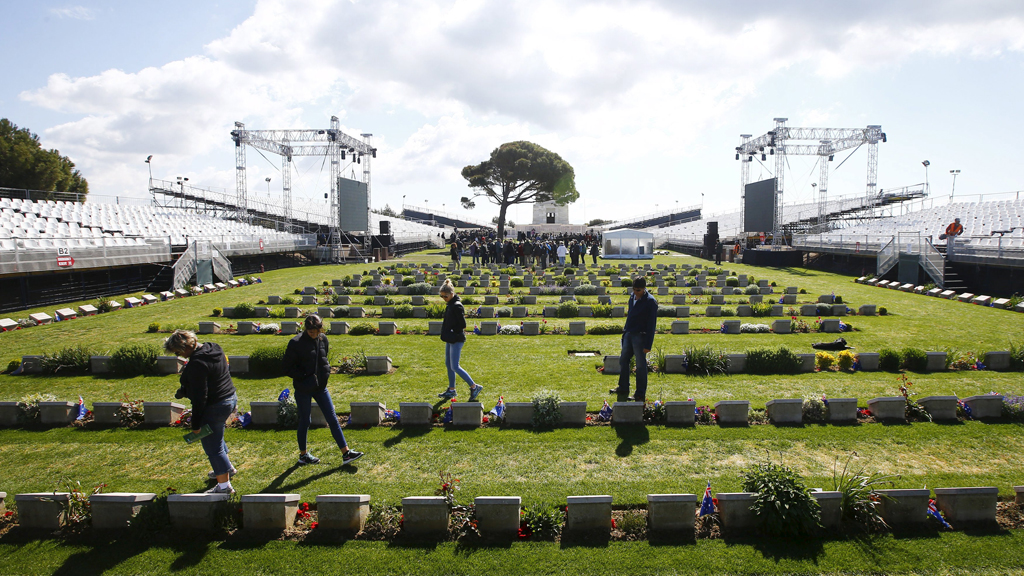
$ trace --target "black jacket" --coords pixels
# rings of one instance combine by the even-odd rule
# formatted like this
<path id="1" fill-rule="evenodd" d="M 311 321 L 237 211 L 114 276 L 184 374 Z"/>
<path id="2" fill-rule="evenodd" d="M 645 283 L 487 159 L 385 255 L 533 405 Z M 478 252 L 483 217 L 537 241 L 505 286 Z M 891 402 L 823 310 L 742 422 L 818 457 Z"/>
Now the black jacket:
<path id="1" fill-rule="evenodd" d="M 195 429 L 203 422 L 204 412 L 207 405 L 229 399 L 236 391 L 231 378 L 225 353 L 219 345 L 214 343 L 204 343 L 192 353 L 180 377 L 181 387 L 175 397 L 188 397 L 192 406 L 192 422 Z"/>
<path id="2" fill-rule="evenodd" d="M 639 335 L 644 336 L 644 349 L 652 349 L 653 342 L 655 334 L 658 315 L 658 303 L 650 293 L 646 291 L 638 301 L 634 294 L 629 297 L 627 319 L 622 331 Z"/>
<path id="3" fill-rule="evenodd" d="M 292 378 L 295 390 L 311 394 L 314 390 L 313 382 L 305 383 L 308 379 L 315 378 L 315 387 L 321 389 L 326 388 L 330 372 L 329 351 L 329 345 L 327 337 L 323 334 L 316 340 L 309 337 L 306 331 L 292 338 L 288 343 L 283 360 L 283 367 L 286 375 Z"/>
<path id="4" fill-rule="evenodd" d="M 443 320 L 440 339 L 448 343 L 462 342 L 466 341 L 464 330 L 466 326 L 464 307 L 458 295 L 454 295 L 447 303 Z"/>

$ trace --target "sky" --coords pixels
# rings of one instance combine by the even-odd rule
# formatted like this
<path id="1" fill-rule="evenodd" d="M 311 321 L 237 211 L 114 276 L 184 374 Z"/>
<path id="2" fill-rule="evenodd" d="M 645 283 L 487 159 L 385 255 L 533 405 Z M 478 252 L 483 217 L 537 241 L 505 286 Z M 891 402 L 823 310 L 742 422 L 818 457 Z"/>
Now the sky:
<path id="1" fill-rule="evenodd" d="M 469 213 L 457 205 L 469 193 L 461 168 L 482 161 L 502 142 L 528 139 L 557 153 L 574 167 L 580 199 L 569 208 L 572 223 L 633 217 L 678 206 L 703 205 L 706 214 L 739 209 L 739 164 L 733 157 L 741 133 L 760 135 L 774 128 L 773 117 L 787 117 L 789 126 L 855 128 L 880 124 L 889 141 L 879 145 L 878 186 L 883 190 L 921 183 L 927 176 L 933 197 L 946 199 L 953 190 L 950 170 L 960 170 L 954 194 L 964 200 L 1024 189 L 1011 144 L 1024 128 L 1024 1 L 1008 0 L 702 2 L 691 0 L 521 2 L 513 0 L 302 0 L 130 2 L 108 0 L 60 2 L 0 0 L 2 71 L 0 115 L 38 134 L 43 145 L 70 157 L 88 180 L 93 196 L 147 198 L 149 154 L 154 178 L 188 177 L 194 185 L 235 192 L 233 123 L 240 120 L 250 129 L 327 128 L 334 114 L 348 135 L 373 133 L 372 206 L 436 206 L 487 222 L 498 210 L 483 200 Z M 299 158 L 294 162 L 293 193 L 296 208 L 322 206 L 330 177 L 322 158 Z M 829 197 L 863 194 L 866 181 L 866 150 L 838 154 L 830 170 Z M 280 157 L 247 151 L 248 191 L 259 196 L 281 197 Z M 785 175 L 785 202 L 811 202 L 817 177 L 816 158 L 790 156 Z M 774 162 L 753 163 L 751 179 L 772 177 Z M 530 222 L 529 205 L 509 209 L 513 221 Z"/>

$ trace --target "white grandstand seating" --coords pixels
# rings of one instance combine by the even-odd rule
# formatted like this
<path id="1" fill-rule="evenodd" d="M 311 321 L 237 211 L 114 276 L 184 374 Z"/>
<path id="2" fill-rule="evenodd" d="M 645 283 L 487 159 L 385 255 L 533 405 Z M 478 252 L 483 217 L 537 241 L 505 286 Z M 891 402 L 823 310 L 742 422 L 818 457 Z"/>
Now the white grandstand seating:
<path id="1" fill-rule="evenodd" d="M 226 242 L 236 238 L 256 236 L 269 240 L 298 239 L 299 235 L 274 231 L 262 227 L 190 212 L 182 209 L 136 205 L 40 201 L 0 198 L 0 239 L 17 239 L 17 246 L 26 249 L 68 246 L 121 246 L 144 245 L 143 238 L 155 238 L 166 239 L 177 245 L 186 244 L 186 239 L 205 238 L 223 238 Z M 2 243 L 0 247 L 14 247 L 9 243 Z"/>
<path id="2" fill-rule="evenodd" d="M 1006 248 L 1008 241 L 1020 247 L 1019 239 L 1024 238 L 1024 200 L 1008 200 L 984 202 L 959 202 L 912 212 L 908 214 L 875 220 L 847 228 L 832 234 L 867 234 L 876 235 L 883 234 L 894 235 L 900 232 L 919 232 L 924 236 L 929 236 L 936 240 L 945 230 L 947 225 L 959 217 L 964 228 L 964 237 L 970 237 L 971 243 L 981 246 L 996 246 L 1001 242 L 992 236 L 1004 233 L 1008 238 L 1002 240 L 1002 245 Z"/>

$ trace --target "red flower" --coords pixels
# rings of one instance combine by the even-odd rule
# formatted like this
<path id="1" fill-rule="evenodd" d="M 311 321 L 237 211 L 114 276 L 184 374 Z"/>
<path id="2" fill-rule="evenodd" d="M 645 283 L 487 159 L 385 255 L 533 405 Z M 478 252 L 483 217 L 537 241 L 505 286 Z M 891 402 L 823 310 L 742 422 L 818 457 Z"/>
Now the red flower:
<path id="1" fill-rule="evenodd" d="M 612 518 L 611 521 L 611 525 L 614 530 L 616 527 L 616 523 L 614 518 Z"/>
<path id="2" fill-rule="evenodd" d="M 309 527 L 312 530 L 314 530 L 318 528 L 318 522 L 312 522 Z"/>
<path id="3" fill-rule="evenodd" d="M 6 511 L 4 515 L 5 517 L 9 517 L 13 515 L 13 511 Z"/>

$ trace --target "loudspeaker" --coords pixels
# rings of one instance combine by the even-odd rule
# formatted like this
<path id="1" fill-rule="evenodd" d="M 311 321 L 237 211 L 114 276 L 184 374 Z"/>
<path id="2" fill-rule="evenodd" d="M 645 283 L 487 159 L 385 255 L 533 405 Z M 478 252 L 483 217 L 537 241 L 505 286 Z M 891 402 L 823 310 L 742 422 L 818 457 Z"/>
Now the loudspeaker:
<path id="1" fill-rule="evenodd" d="M 389 235 L 376 235 L 371 237 L 371 248 L 387 248 L 391 245 L 392 241 L 392 237 Z"/>
<path id="2" fill-rule="evenodd" d="M 707 230 L 708 234 L 714 236 L 717 240 L 718 234 L 718 221 L 711 221 L 707 223 Z"/>
<path id="3" fill-rule="evenodd" d="M 379 224 L 380 232 L 381 235 L 390 235 L 390 221 L 381 220 Z"/>

